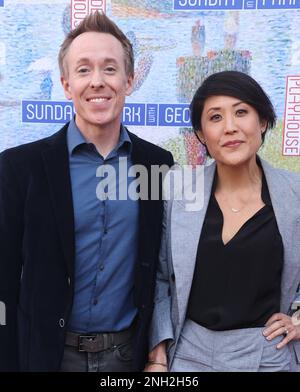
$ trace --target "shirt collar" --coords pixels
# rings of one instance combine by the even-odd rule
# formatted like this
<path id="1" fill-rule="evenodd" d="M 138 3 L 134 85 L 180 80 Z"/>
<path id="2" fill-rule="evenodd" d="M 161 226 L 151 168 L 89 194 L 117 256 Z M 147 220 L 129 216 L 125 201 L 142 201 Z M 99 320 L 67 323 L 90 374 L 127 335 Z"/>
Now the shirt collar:
<path id="1" fill-rule="evenodd" d="M 78 127 L 75 121 L 75 116 L 70 122 L 68 127 L 67 136 L 67 144 L 69 155 L 70 156 L 73 154 L 75 149 L 80 146 L 90 144 L 86 139 Z M 120 128 L 120 132 L 119 141 L 113 151 L 117 151 L 122 148 L 130 154 L 132 150 L 132 143 L 130 137 L 126 128 L 121 124 Z"/>
<path id="2" fill-rule="evenodd" d="M 74 117 L 70 122 L 68 127 L 67 136 L 67 144 L 70 157 L 75 149 L 80 145 L 87 144 L 88 142 L 80 131 L 76 124 L 75 119 Z"/>
<path id="3" fill-rule="evenodd" d="M 257 157 L 257 162 L 262 172 L 262 187 L 261 196 L 264 203 L 269 206 L 272 206 L 270 195 L 265 175 L 259 157 Z"/>

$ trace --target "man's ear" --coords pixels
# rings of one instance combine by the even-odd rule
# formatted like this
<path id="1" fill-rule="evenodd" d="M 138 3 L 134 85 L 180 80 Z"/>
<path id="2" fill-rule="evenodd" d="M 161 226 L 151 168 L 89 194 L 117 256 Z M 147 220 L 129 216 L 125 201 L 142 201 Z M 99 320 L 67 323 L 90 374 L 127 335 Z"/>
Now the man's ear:
<path id="1" fill-rule="evenodd" d="M 127 77 L 126 88 L 126 92 L 125 92 L 127 96 L 131 95 L 133 91 L 134 85 L 134 76 L 132 75 L 128 75 Z"/>
<path id="2" fill-rule="evenodd" d="M 69 83 L 67 79 L 63 76 L 61 76 L 60 81 L 61 79 L 62 88 L 63 86 L 65 96 L 68 100 L 72 100 L 72 96 Z"/>

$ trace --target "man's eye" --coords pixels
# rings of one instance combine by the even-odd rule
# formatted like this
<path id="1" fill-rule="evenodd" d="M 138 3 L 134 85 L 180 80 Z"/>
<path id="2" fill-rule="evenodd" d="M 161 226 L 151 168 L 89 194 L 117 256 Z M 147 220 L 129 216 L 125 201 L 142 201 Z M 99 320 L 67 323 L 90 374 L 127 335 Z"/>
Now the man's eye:
<path id="1" fill-rule="evenodd" d="M 116 71 L 116 69 L 115 68 L 110 66 L 111 67 L 106 67 L 105 70 L 107 72 L 112 73 Z"/>
<path id="2" fill-rule="evenodd" d="M 247 112 L 247 110 L 243 109 L 239 109 L 239 111 L 238 109 L 236 113 L 238 116 L 242 116 L 246 114 Z"/>
<path id="3" fill-rule="evenodd" d="M 79 68 L 78 71 L 80 73 L 85 73 L 89 71 L 89 69 L 85 67 L 81 68 Z"/>

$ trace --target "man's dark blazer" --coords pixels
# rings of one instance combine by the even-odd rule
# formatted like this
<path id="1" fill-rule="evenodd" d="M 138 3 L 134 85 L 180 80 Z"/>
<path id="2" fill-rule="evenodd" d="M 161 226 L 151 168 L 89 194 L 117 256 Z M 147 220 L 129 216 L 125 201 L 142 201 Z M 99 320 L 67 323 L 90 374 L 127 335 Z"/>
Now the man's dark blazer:
<path id="1" fill-rule="evenodd" d="M 58 132 L 52 136 L 38 141 L 7 150 L 0 154 L 0 300 L 6 304 L 6 326 L 0 326 L 0 371 L 58 371 L 62 360 L 66 329 L 72 306 L 74 287 L 74 259 L 75 255 L 73 205 L 69 168 L 69 160 L 66 137 L 68 123 Z M 140 200 L 138 259 L 135 272 L 134 293 L 138 313 L 134 353 L 134 371 L 142 370 L 147 359 L 148 347 L 148 328 L 152 314 L 156 267 L 160 243 L 163 206 L 161 200 Z M 130 133 L 132 144 L 132 164 L 143 164 L 150 170 L 150 165 L 173 164 L 173 157 L 170 153 Z"/>

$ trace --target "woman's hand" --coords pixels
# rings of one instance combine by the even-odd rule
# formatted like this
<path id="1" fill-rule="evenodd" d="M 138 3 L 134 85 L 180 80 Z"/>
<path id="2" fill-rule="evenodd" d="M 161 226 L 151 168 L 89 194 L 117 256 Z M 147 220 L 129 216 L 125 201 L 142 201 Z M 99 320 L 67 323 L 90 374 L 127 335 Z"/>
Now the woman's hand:
<path id="1" fill-rule="evenodd" d="M 152 361 L 154 362 L 148 362 L 145 367 L 144 372 L 168 372 L 168 369 L 166 363 L 162 363 L 156 362 Z"/>
<path id="2" fill-rule="evenodd" d="M 282 341 L 277 345 L 278 350 L 279 349 L 285 346 L 289 341 L 296 340 L 300 339 L 300 325 L 294 325 L 297 323 L 293 323 L 293 318 L 285 314 L 281 313 L 276 313 L 270 317 L 266 324 L 267 328 L 263 331 L 263 335 L 265 336 L 267 340 L 271 340 L 278 336 L 283 335 L 284 337 Z"/>
<path id="3" fill-rule="evenodd" d="M 168 370 L 167 360 L 166 349 L 166 341 L 163 341 L 156 346 L 155 346 L 153 350 L 149 353 L 148 362 L 145 367 L 144 372 L 167 372 Z"/>

